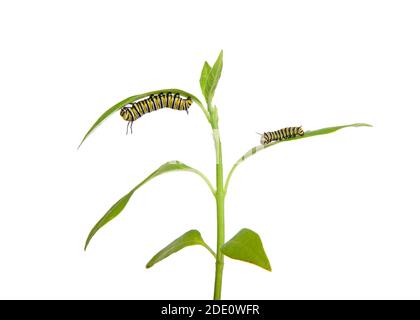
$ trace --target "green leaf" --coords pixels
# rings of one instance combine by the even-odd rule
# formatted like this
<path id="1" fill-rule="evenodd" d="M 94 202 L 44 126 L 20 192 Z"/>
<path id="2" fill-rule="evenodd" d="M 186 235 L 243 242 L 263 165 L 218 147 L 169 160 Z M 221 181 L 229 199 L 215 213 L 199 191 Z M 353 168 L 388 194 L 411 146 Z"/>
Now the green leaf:
<path id="1" fill-rule="evenodd" d="M 314 136 L 332 133 L 341 129 L 351 127 L 372 127 L 372 125 L 363 123 L 357 123 L 353 124 L 345 125 L 340 126 L 330 127 L 325 128 L 312 131 L 306 131 L 304 136 L 300 137 L 299 138 L 306 138 Z M 294 138 L 297 139 L 299 139 L 298 138 Z"/>
<path id="2" fill-rule="evenodd" d="M 287 142 L 302 139 L 320 135 L 328 134 L 344 128 L 353 127 L 372 127 L 372 125 L 363 123 L 354 123 L 356 124 L 343 125 L 341 126 L 329 127 L 312 131 L 306 131 L 304 136 L 298 136 L 294 138 L 289 139 L 280 141 L 275 141 L 269 144 L 263 145 L 259 145 L 252 148 L 241 157 L 237 161 L 232 167 L 227 177 L 225 185 L 225 193 L 228 186 L 232 175 L 238 165 L 248 158 L 252 156 L 260 151 L 278 144 L 283 142 Z"/>
<path id="3" fill-rule="evenodd" d="M 188 246 L 198 245 L 202 245 L 204 247 L 216 258 L 216 254 L 214 252 L 204 241 L 199 231 L 195 230 L 190 230 L 172 242 L 160 251 L 147 263 L 146 268 L 149 268 L 171 255 Z"/>
<path id="4" fill-rule="evenodd" d="M 90 232 L 85 243 L 85 251 L 90 241 L 95 234 L 100 229 L 110 221 L 120 214 L 127 204 L 131 197 L 139 188 L 152 179 L 164 173 L 177 170 L 187 171 L 195 173 L 205 180 L 208 185 L 214 194 L 214 189 L 209 181 L 205 175 L 196 169 L 188 166 L 181 162 L 177 161 L 171 161 L 162 165 L 128 193 L 113 205 L 107 212 L 95 225 Z"/>
<path id="5" fill-rule="evenodd" d="M 187 97 L 191 97 L 192 100 L 200 106 L 200 108 L 204 110 L 203 105 L 199 99 L 193 95 L 185 91 L 178 89 L 172 88 L 174 89 L 165 89 L 152 91 L 145 93 L 137 95 L 132 96 L 121 101 L 110 108 L 101 115 L 88 131 L 85 135 L 78 147 L 79 148 L 89 135 L 106 119 L 114 113 L 122 108 L 128 104 L 133 102 L 147 97 L 153 94 L 157 94 L 162 92 L 165 93 L 167 92 L 178 93 L 182 96 Z M 209 117 L 206 113 L 206 117 L 209 118 Z"/>
<path id="6" fill-rule="evenodd" d="M 207 61 L 206 61 L 203 66 L 200 79 L 200 85 L 202 92 L 206 99 L 205 92 L 207 80 L 209 74 L 211 70 L 211 68 Z"/>
<path id="7" fill-rule="evenodd" d="M 262 242 L 258 234 L 253 231 L 249 229 L 242 229 L 230 240 L 224 244 L 221 248 L 222 253 L 230 258 L 247 262 L 254 264 L 266 270 L 271 271 L 270 263 L 266 254 L 264 250 Z"/>
<path id="8" fill-rule="evenodd" d="M 219 54 L 218 58 L 213 66 L 210 71 L 207 78 L 205 90 L 204 95 L 209 106 L 211 106 L 212 100 L 219 80 L 222 72 L 223 64 L 223 49 Z"/>
<path id="9" fill-rule="evenodd" d="M 361 123 L 354 123 L 356 124 L 342 125 L 343 126 L 328 127 L 312 131 L 306 131 L 304 135 L 305 136 L 297 136 L 294 138 L 292 138 L 280 141 L 275 141 L 269 144 L 265 145 L 261 145 L 250 150 L 251 152 L 255 149 L 256 149 L 254 153 L 255 153 L 263 149 L 265 149 L 273 146 L 279 143 L 292 141 L 311 137 L 332 133 L 341 129 L 351 127 L 373 127 L 369 124 Z"/>

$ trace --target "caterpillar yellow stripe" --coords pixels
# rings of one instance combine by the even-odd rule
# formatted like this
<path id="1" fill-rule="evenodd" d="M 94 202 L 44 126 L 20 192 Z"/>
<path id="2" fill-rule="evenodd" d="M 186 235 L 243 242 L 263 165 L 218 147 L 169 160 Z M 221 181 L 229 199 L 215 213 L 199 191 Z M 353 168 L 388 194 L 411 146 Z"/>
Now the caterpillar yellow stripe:
<path id="1" fill-rule="evenodd" d="M 124 106 L 120 111 L 120 116 L 124 119 L 122 120 L 128 121 L 127 128 L 127 134 L 128 132 L 128 128 L 131 124 L 131 133 L 132 131 L 132 123 L 147 113 L 149 113 L 161 109 L 166 108 L 170 108 L 175 110 L 184 111 L 188 112 L 189 107 L 192 105 L 192 101 L 191 97 L 183 98 L 177 93 L 175 94 L 169 92 L 167 93 L 160 93 L 156 95 L 152 95 L 145 99 L 132 103 L 128 106 Z"/>
<path id="2" fill-rule="evenodd" d="M 265 145 L 270 143 L 274 141 L 280 141 L 296 137 L 297 136 L 302 136 L 304 135 L 304 131 L 301 126 L 299 127 L 289 127 L 281 129 L 276 131 L 270 132 L 266 132 L 262 134 L 261 135 L 261 141 L 260 139 L 261 144 Z"/>

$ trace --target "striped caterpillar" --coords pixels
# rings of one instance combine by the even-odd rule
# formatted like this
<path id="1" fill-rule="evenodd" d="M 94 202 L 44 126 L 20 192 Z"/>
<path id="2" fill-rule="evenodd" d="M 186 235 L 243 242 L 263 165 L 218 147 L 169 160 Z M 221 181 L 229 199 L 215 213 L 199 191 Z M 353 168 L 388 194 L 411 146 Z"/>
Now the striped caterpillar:
<path id="1" fill-rule="evenodd" d="M 299 127 L 289 127 L 281 129 L 276 131 L 270 132 L 266 132 L 262 134 L 261 135 L 261 141 L 260 139 L 261 144 L 265 145 L 270 143 L 274 141 L 280 141 L 296 137 L 297 136 L 302 136 L 304 135 L 304 131 L 301 126 Z"/>
<path id="2" fill-rule="evenodd" d="M 134 121 L 135 121 L 147 113 L 149 113 L 161 109 L 166 108 L 170 108 L 176 110 L 184 111 L 185 110 L 188 114 L 188 109 L 192 104 L 192 99 L 188 97 L 184 99 L 178 93 L 174 94 L 167 92 L 169 93 L 160 93 L 156 95 L 152 95 L 146 99 L 140 100 L 131 104 L 131 106 L 126 106 L 121 108 L 120 115 L 125 121 L 128 121 L 127 128 L 127 135 L 129 126 L 130 126 L 132 134 L 132 125 Z"/>

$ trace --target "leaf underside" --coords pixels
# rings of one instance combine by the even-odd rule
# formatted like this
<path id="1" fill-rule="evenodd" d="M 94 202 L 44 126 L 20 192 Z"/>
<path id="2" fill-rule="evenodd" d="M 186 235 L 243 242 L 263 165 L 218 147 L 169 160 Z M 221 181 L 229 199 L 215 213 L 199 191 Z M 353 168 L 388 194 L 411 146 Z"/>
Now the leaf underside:
<path id="1" fill-rule="evenodd" d="M 214 253 L 203 240 L 201 235 L 199 231 L 195 230 L 190 230 L 169 244 L 161 250 L 147 263 L 146 268 L 149 268 L 171 255 L 186 247 L 196 245 L 200 245 L 204 247 L 209 250 L 214 256 Z"/>
<path id="2" fill-rule="evenodd" d="M 128 104 L 141 99 L 148 97 L 153 94 L 164 93 L 170 92 L 173 93 L 178 93 L 182 96 L 186 97 L 190 97 L 197 104 L 201 105 L 201 101 L 196 97 L 190 93 L 176 88 L 170 89 L 164 89 L 152 91 L 145 93 L 129 97 L 119 102 L 104 112 L 97 120 L 88 131 L 83 138 L 81 142 L 78 147 L 79 148 L 90 134 L 105 120 L 110 116 Z"/>
<path id="3" fill-rule="evenodd" d="M 87 238 L 85 245 L 85 251 L 93 236 L 94 236 L 99 229 L 100 229 L 110 221 L 120 214 L 125 207 L 136 190 L 152 179 L 164 173 L 177 170 L 196 172 L 195 169 L 192 168 L 179 161 L 171 161 L 162 165 L 128 193 L 115 203 L 106 213 L 95 225 L 90 232 Z"/>
<path id="4" fill-rule="evenodd" d="M 256 265 L 266 270 L 271 271 L 271 266 L 268 258 L 266 254 L 261 240 L 258 234 L 253 231 L 249 229 L 242 229 L 230 240 L 224 244 L 221 248 L 223 254 L 233 259 L 239 260 L 251 263 Z"/>

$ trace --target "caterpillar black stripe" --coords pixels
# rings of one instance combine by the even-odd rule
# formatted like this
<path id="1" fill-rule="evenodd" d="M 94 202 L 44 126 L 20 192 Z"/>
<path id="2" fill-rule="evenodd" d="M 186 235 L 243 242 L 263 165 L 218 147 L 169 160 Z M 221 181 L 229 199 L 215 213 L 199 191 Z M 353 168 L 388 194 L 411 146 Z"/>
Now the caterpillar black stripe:
<path id="1" fill-rule="evenodd" d="M 266 132 L 261 135 L 261 141 L 260 139 L 261 144 L 265 145 L 270 143 L 273 141 L 280 141 L 296 137 L 297 136 L 303 136 L 304 134 L 304 130 L 300 127 L 288 127 L 276 131 L 270 132 Z"/>
<path id="2" fill-rule="evenodd" d="M 177 93 L 176 94 L 168 93 L 160 93 L 156 95 L 151 95 L 150 97 L 130 104 L 130 106 L 124 106 L 120 111 L 120 116 L 126 121 L 128 121 L 127 128 L 127 134 L 129 126 L 131 127 L 131 133 L 132 131 L 132 125 L 134 121 L 135 121 L 147 113 L 149 113 L 161 109 L 166 108 L 170 108 L 176 110 L 184 111 L 185 110 L 188 114 L 188 108 L 192 105 L 192 101 L 191 97 L 183 98 Z"/>

